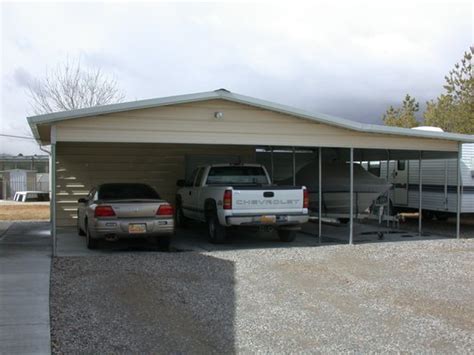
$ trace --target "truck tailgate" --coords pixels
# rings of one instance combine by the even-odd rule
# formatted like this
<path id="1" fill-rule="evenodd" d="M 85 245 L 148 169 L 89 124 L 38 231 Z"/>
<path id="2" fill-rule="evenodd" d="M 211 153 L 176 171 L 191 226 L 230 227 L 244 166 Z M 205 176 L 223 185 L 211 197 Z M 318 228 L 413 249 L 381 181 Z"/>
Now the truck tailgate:
<path id="1" fill-rule="evenodd" d="M 240 214 L 285 213 L 303 213 L 303 187 L 291 187 L 245 188 L 233 187 L 232 209 L 235 214 Z"/>

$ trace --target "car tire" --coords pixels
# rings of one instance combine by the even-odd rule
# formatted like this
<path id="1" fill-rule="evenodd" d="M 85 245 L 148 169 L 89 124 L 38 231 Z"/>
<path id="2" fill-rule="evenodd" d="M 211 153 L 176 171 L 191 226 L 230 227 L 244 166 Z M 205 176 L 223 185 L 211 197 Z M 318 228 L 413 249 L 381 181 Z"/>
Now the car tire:
<path id="1" fill-rule="evenodd" d="M 177 204 L 175 216 L 176 226 L 179 227 L 184 228 L 187 226 L 188 222 L 187 218 L 184 216 L 181 204 Z"/>
<path id="2" fill-rule="evenodd" d="M 92 250 L 97 249 L 98 241 L 90 237 L 90 230 L 86 221 L 86 226 L 85 224 L 86 230 L 86 244 L 88 249 Z"/>
<path id="3" fill-rule="evenodd" d="M 296 231 L 292 230 L 281 229 L 279 230 L 278 231 L 278 236 L 280 241 L 283 242 L 293 242 L 296 238 Z"/>
<path id="4" fill-rule="evenodd" d="M 80 226 L 80 222 L 78 217 L 77 222 L 77 232 L 79 236 L 86 236 L 86 234 L 82 229 Z"/>
<path id="5" fill-rule="evenodd" d="M 171 237 L 169 236 L 158 236 L 160 237 L 156 237 L 155 240 L 157 247 L 159 251 L 169 251 L 170 249 Z"/>
<path id="6" fill-rule="evenodd" d="M 211 213 L 207 219 L 209 241 L 214 244 L 221 244 L 226 242 L 226 227 L 222 226 L 219 221 L 216 212 L 212 213 L 212 215 Z"/>

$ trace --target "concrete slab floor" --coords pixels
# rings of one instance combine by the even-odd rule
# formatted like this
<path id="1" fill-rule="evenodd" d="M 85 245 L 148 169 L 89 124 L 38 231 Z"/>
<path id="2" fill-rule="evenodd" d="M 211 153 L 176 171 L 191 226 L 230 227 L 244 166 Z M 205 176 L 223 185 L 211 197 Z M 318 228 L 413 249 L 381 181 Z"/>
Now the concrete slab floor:
<path id="1" fill-rule="evenodd" d="M 50 341 L 49 299 L 49 287 L 51 260 L 51 241 L 48 222 L 16 222 L 11 224 L 6 228 L 4 222 L 0 228 L 0 354 L 50 354 L 51 350 Z"/>
<path id="2" fill-rule="evenodd" d="M 319 240 L 317 236 L 317 224 L 308 223 L 298 235 L 295 241 L 290 243 L 283 243 L 278 240 L 276 233 L 260 232 L 253 232 L 240 229 L 229 232 L 229 243 L 218 245 L 208 243 L 206 225 L 199 223 L 193 223 L 185 229 L 178 229 L 172 243 L 172 250 L 179 251 L 200 251 L 204 252 L 243 249 L 286 248 L 301 247 L 319 247 L 327 245 L 348 243 L 348 225 L 323 225 L 323 243 L 319 245 Z M 79 236 L 75 227 L 65 228 L 58 229 L 57 238 L 57 248 L 58 256 L 84 256 L 101 255 L 111 253 L 133 251 L 156 251 L 155 245 L 144 240 L 128 240 L 113 242 L 105 242 L 96 250 L 87 250 L 85 237 Z M 419 237 L 416 233 L 375 225 L 357 224 L 355 226 L 354 243 L 390 242 L 414 240 L 440 239 L 445 237 L 433 235 Z M 381 240 L 379 232 L 384 234 Z"/>

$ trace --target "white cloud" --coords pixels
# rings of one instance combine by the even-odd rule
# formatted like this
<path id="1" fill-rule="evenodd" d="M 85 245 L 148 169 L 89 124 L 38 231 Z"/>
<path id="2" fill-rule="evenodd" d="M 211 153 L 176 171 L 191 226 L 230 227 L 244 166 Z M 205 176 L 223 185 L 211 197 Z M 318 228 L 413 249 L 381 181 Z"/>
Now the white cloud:
<path id="1" fill-rule="evenodd" d="M 27 129 L 25 117 L 28 113 L 28 102 L 24 87 L 30 77 L 44 74 L 45 70 L 59 61 L 80 56 L 84 65 L 99 66 L 116 77 L 126 91 L 129 100 L 209 90 L 224 87 L 234 91 L 309 109 L 371 122 L 377 121 L 388 104 L 398 103 L 407 91 L 422 102 L 439 94 L 444 76 L 472 43 L 472 6 L 470 2 L 335 2 L 310 3 L 192 3 L 106 3 L 40 4 L 26 3 L 1 5 L 2 39 L 1 86 L 1 115 L 3 131 L 11 132 Z M 11 144 L 0 146 L 1 151 L 33 149 L 35 145 Z"/>

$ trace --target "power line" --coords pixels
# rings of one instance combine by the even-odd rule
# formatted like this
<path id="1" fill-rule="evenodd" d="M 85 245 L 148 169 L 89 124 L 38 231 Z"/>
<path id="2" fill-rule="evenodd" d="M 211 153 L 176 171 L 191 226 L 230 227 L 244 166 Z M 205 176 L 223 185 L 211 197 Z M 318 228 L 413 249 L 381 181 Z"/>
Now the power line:
<path id="1" fill-rule="evenodd" d="M 32 137 L 22 136 L 15 135 L 5 134 L 0 133 L 0 136 L 8 137 L 10 138 L 27 139 L 35 140 L 36 139 Z"/>

